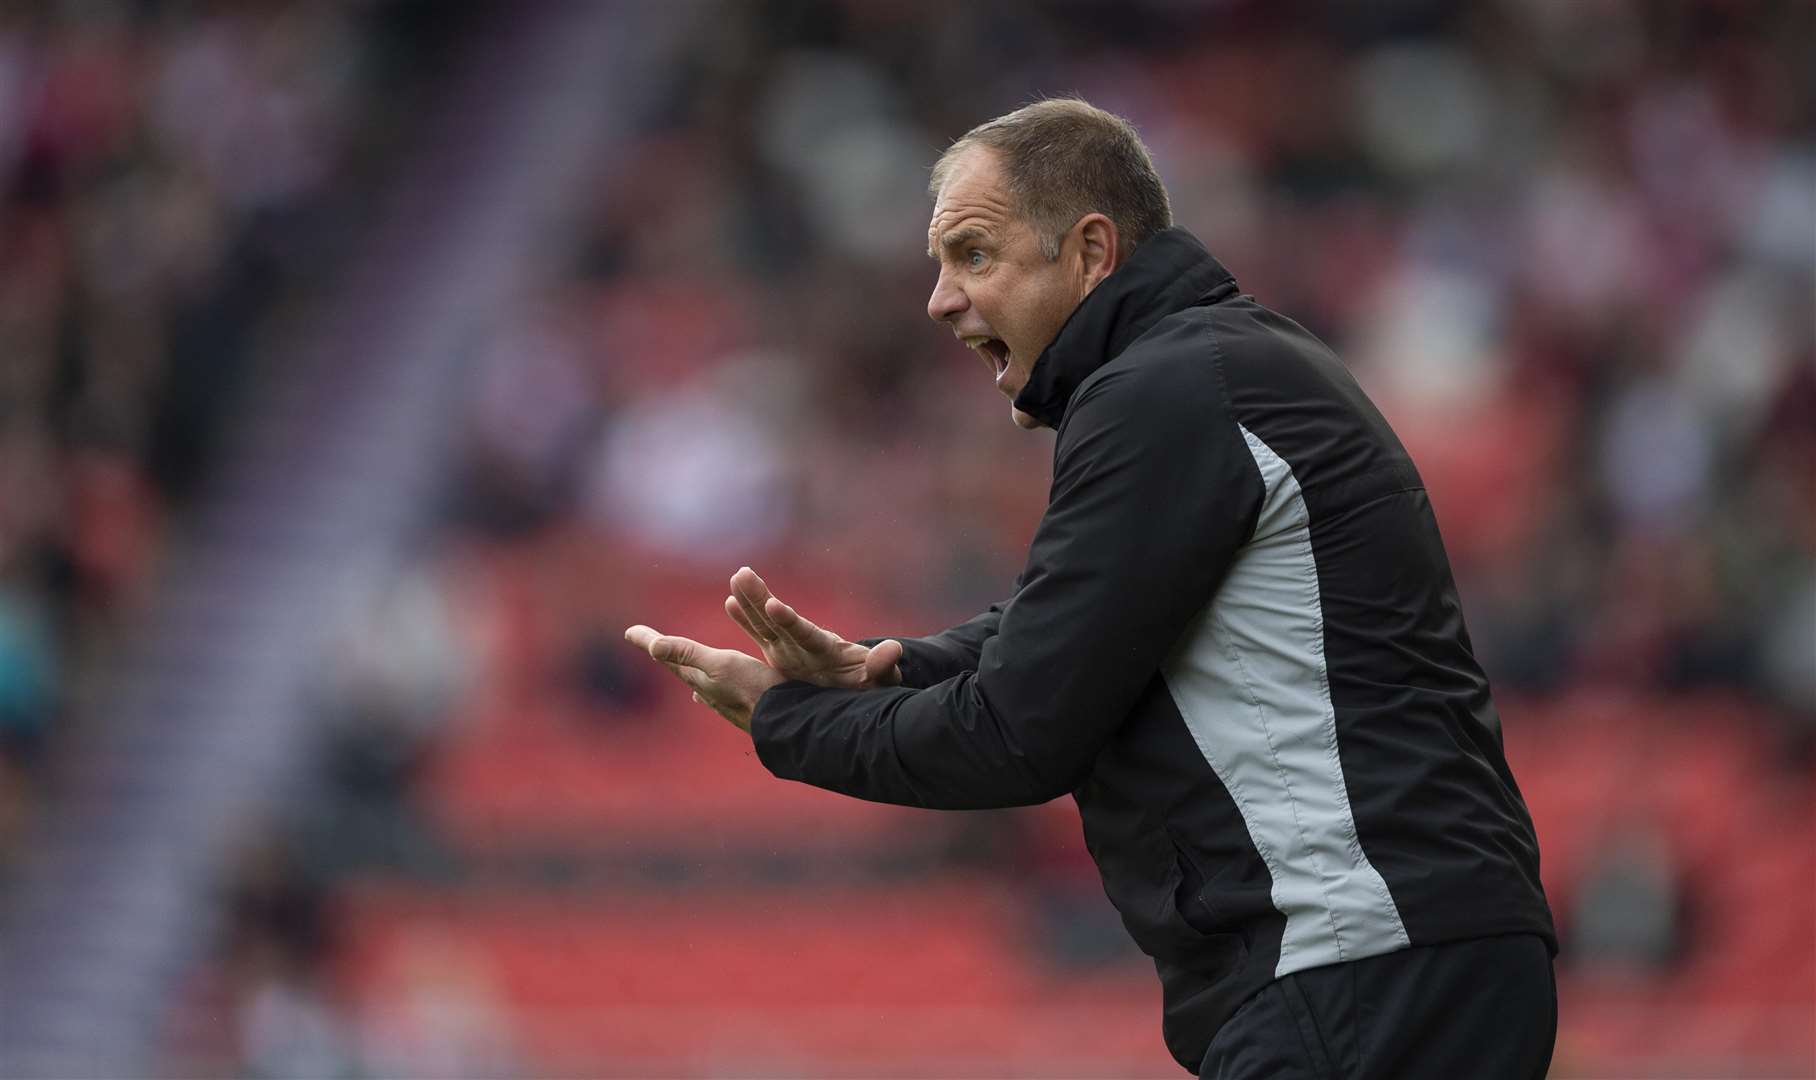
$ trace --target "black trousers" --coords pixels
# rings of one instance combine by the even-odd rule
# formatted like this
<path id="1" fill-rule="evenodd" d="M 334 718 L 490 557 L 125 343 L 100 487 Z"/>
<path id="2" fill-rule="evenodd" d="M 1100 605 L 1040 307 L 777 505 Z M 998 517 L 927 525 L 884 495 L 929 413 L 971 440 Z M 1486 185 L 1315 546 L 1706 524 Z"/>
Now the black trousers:
<path id="1" fill-rule="evenodd" d="M 1201 1080 L 1420 1080 L 1543 1080 L 1551 1058 L 1557 1028 L 1557 998 L 1551 959 L 1545 942 L 1536 935 L 1517 934 L 1423 947 L 1294 973 L 1280 978 L 1242 1005 L 1213 1039 L 1201 1068 Z"/>

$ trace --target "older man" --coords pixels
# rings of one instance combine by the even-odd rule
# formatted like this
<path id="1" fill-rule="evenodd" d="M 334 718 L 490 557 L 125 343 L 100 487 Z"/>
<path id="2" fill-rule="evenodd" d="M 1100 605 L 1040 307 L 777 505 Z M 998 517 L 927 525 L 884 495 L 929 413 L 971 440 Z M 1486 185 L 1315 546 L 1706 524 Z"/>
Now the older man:
<path id="1" fill-rule="evenodd" d="M 1057 429 L 1051 498 L 1011 598 L 936 636 L 851 643 L 799 616 L 746 567 L 733 577 L 727 612 L 759 643 L 765 661 L 634 626 L 626 635 L 694 688 L 695 696 L 752 733 L 760 759 L 774 774 L 871 800 L 947 809 L 1020 806 L 1072 794 L 1107 893 L 1163 982 L 1165 1042 L 1179 1063 L 1208 1077 L 1542 1077 L 1555 1039 L 1554 938 L 1531 821 L 1506 762 L 1488 684 L 1472 653 L 1442 543 L 1417 471 L 1391 430 L 1330 351 L 1298 325 L 1254 302 L 1188 232 L 1172 227 L 1167 194 L 1131 126 L 1080 101 L 1053 99 L 988 122 L 956 141 L 934 169 L 929 249 L 941 268 L 927 311 L 982 357 L 1021 426 Z"/>

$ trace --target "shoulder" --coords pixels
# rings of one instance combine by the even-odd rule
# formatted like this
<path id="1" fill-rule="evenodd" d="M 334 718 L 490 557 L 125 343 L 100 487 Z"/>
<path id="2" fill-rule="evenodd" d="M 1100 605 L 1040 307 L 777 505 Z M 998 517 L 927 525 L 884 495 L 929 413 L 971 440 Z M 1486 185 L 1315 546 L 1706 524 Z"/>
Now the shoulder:
<path id="1" fill-rule="evenodd" d="M 1221 362 L 1205 321 L 1186 312 L 1166 318 L 1080 385 L 1056 440 L 1056 464 L 1112 453 L 1184 463 L 1241 449 L 1242 438 L 1231 409 Z"/>
<path id="2" fill-rule="evenodd" d="M 1165 317 L 1080 384 L 1068 415 L 1068 428 L 1073 421 L 1113 416 L 1125 422 L 1133 418 L 1152 424 L 1176 421 L 1204 422 L 1228 411 L 1217 332 L 1206 309 L 1194 308 Z"/>

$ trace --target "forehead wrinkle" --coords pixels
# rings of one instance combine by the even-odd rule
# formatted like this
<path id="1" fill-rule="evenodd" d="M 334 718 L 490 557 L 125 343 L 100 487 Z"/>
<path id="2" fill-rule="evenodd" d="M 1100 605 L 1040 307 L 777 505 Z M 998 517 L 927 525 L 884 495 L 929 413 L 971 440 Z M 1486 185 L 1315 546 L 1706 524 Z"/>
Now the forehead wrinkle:
<path id="1" fill-rule="evenodd" d="M 942 233 L 955 233 L 962 228 L 979 228 L 984 235 L 1004 239 L 1015 220 L 1014 206 L 1001 181 L 1001 166 L 994 155 L 975 150 L 965 156 L 936 196 L 935 212 L 929 228 L 929 256 L 937 260 L 940 256 L 935 248 L 944 249 L 951 241 L 944 239 Z"/>
<path id="2" fill-rule="evenodd" d="M 976 224 L 966 224 L 952 228 L 938 238 L 937 247 L 942 251 L 948 251 L 967 243 L 988 239 L 988 230 Z M 928 253 L 931 258 L 940 258 L 931 245 Z"/>
<path id="3" fill-rule="evenodd" d="M 965 192 L 961 198 L 954 200 L 941 199 L 929 229 L 929 257 L 939 258 L 936 247 L 943 249 L 972 238 L 996 236 L 1000 239 L 1014 221 L 1007 202 L 986 192 Z"/>

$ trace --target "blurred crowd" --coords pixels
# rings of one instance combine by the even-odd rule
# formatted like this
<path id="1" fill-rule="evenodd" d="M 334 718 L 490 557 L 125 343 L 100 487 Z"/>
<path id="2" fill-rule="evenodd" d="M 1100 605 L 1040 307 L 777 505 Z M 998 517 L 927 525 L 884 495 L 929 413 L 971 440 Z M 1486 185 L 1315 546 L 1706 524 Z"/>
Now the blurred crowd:
<path id="1" fill-rule="evenodd" d="M 1387 412 L 1426 473 L 1486 667 L 1505 690 L 1549 692 L 1588 682 L 1672 691 L 1719 685 L 1772 705 L 1807 748 L 1816 714 L 1816 487 L 1799 478 L 1816 447 L 1816 357 L 1811 310 L 1816 242 L 1816 133 L 1805 4 L 1640 4 L 1157 5 L 1134 14 L 1108 6 L 949 6 L 930 19 L 917 4 L 748 4 L 702 25 L 634 159 L 600 186 L 579 268 L 500 343 L 474 430 L 505 504 L 583 521 L 718 574 L 744 562 L 804 560 L 818 574 L 954 615 L 1004 595 L 1044 496 L 1045 442 L 1008 429 L 987 379 L 922 314 L 933 271 L 922 260 L 926 165 L 954 135 L 1041 92 L 1072 91 L 1133 119 L 1153 147 L 1180 223 L 1197 232 L 1247 289 L 1332 342 Z"/>
<path id="2" fill-rule="evenodd" d="M 306 301 L 360 222 L 361 195 L 387 159 L 387 143 L 436 35 L 433 21 L 402 12 L 323 4 L 29 3 L 0 5 L 0 482 L 0 900 L 48 780 L 50 758 L 69 724 L 80 721 L 150 584 L 204 487 L 240 391 L 257 374 L 263 344 L 285 312 Z M 233 882 L 225 950 L 235 958 L 245 1057 L 255 1069 L 296 1041 L 262 1018 L 284 1009 L 308 1011 L 326 940 L 314 891 L 267 841 L 256 844 Z"/>
<path id="3" fill-rule="evenodd" d="M 252 371 L 264 322 L 299 295 L 333 248 L 328 222 L 344 218 L 362 127 L 372 129 L 385 40 L 334 5 L 26 5 L 0 10 L 0 403 L 0 762 L 13 771 L 35 762 L 48 732 L 107 652 L 202 477 L 235 394 Z M 22 777 L 10 771 L 0 797 L 16 792 Z"/>
<path id="4" fill-rule="evenodd" d="M 1805 776 L 1816 752 L 1816 216 L 1816 79 L 1808 62 L 1813 9 L 1798 0 L 987 5 L 870 0 L 784 0 L 685 10 L 693 25 L 634 141 L 574 206 L 560 270 L 479 340 L 458 480 L 442 513 L 443 551 L 523 552 L 551 628 L 536 657 L 490 658 L 605 708 L 634 712 L 654 691 L 615 639 L 619 626 L 665 613 L 634 609 L 641 577 L 694 582 L 708 599 L 737 566 L 900 624 L 837 626 L 849 635 L 930 631 L 1007 595 L 1045 498 L 1050 440 L 1018 431 L 978 362 L 926 320 L 926 169 L 952 137 L 1041 93 L 1076 93 L 1135 122 L 1153 150 L 1176 213 L 1253 294 L 1331 342 L 1383 408 L 1425 473 L 1486 670 L 1514 700 L 1601 686 L 1660 696 L 1713 689 L 1748 706 Z M 256 376 L 263 343 L 326 273 L 384 167 L 430 18 L 364 4 L 47 5 L 0 11 L 0 788 L 0 885 L 49 740 L 110 648 L 205 476 L 237 388 Z M 469 691 L 459 553 L 415 569 L 353 626 L 333 706 L 352 719 L 332 761 L 339 835 L 372 838 L 376 861 L 421 858 L 402 807 L 441 718 Z M 332 936 L 310 873 L 265 852 L 238 882 L 232 965 L 288 973 Z M 288 991 L 245 997 L 246 1030 L 288 1033 L 240 1050 L 254 1073 L 353 1068 L 331 1008 Z M 1584 916 L 1658 907 L 1669 882 Z M 1647 840 L 1622 847 L 1648 878 Z M 502 1061 L 484 1046 L 463 1068 Z"/>
<path id="5" fill-rule="evenodd" d="M 1779 781 L 1808 794 L 1816 750 L 1816 318 L 1816 81 L 1807 62 L 1814 13 L 1799 2 L 1374 4 L 936 5 L 867 2 L 740 5 L 701 20 L 631 155 L 603 176 L 581 218 L 573 265 L 489 347 L 474 401 L 466 525 L 537 554 L 542 597 L 575 613 L 556 638 L 584 653 L 604 623 L 674 619 L 624 582 L 654 572 L 683 582 L 661 598 L 713 600 L 726 574 L 748 562 L 848 635 L 927 632 L 1006 596 L 1045 499 L 1051 441 L 1013 429 L 983 368 L 923 315 L 935 270 L 923 259 L 927 166 L 956 135 L 1041 93 L 1074 93 L 1132 119 L 1152 147 L 1176 213 L 1261 301 L 1299 320 L 1337 348 L 1407 442 L 1429 485 L 1477 646 L 1519 739 L 1576 738 L 1541 703 L 1612 692 L 1717 759 L 1731 715 L 1773 746 Z M 1713 903 L 1669 812 L 1623 792 L 1620 811 L 1570 822 L 1583 839 L 1552 834 L 1567 885 L 1555 894 L 1571 971 L 1665 974 L 1710 951 Z M 1026 868 L 1056 955 L 1115 955 L 1090 865 L 1035 842 L 1026 819 L 953 822 L 952 851 L 980 866 Z M 1663 711 L 1646 703 L 1691 698 L 1726 702 L 1730 711 Z M 724 622 L 697 630 L 739 643 Z M 636 715 L 609 693 L 600 706 Z"/>
<path id="6" fill-rule="evenodd" d="M 1045 500 L 1051 441 L 1016 430 L 982 367 L 923 314 L 935 269 L 923 259 L 927 167 L 950 138 L 1041 93 L 1074 93 L 1133 120 L 1153 149 L 1176 213 L 1261 301 L 1299 320 L 1337 348 L 1407 442 L 1429 485 L 1479 651 L 1520 739 L 1575 738 L 1536 703 L 1614 692 L 1664 726 L 1693 726 L 1690 755 L 1718 759 L 1729 715 L 1771 743 L 1789 788 L 1809 793 L 1816 750 L 1816 314 L 1816 84 L 1809 71 L 1812 8 L 1795 2 L 1026 5 L 855 3 L 740 4 L 701 19 L 631 154 L 603 176 L 579 218 L 572 273 L 552 281 L 488 346 L 475 393 L 463 528 L 537 554 L 539 595 L 557 611 L 556 649 L 596 658 L 595 704 L 620 718 L 638 715 L 605 613 L 661 626 L 745 563 L 847 635 L 931 631 L 1006 596 Z M 1708 932 L 1718 904 L 1668 811 L 1624 793 L 1549 840 L 1568 970 L 1661 978 L 1732 944 Z M 1023 869 L 1051 958 L 1121 956 L 1076 836 L 1034 836 L 1036 818 L 949 822 L 957 863 Z M 1647 703 L 1701 694 L 1733 705 L 1731 713 L 1654 711 Z M 625 583 L 654 574 L 680 583 L 646 597 Z M 688 631 L 739 644 L 729 622 Z"/>

